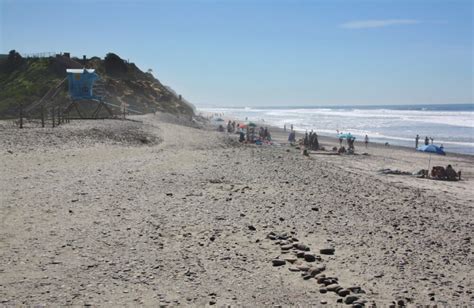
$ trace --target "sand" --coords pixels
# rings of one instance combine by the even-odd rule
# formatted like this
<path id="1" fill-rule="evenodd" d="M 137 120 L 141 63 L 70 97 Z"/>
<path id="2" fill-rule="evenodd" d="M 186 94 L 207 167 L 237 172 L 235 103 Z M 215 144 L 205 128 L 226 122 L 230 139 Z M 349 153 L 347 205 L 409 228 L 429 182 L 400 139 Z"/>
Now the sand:
<path id="1" fill-rule="evenodd" d="M 384 167 L 412 172 L 426 167 L 429 155 L 409 149 L 369 145 L 368 150 L 356 144 L 356 153 L 369 155 L 335 156 L 315 154 L 304 157 L 299 150 L 286 144 L 286 135 L 275 131 L 274 138 L 281 144 L 273 146 L 242 145 L 237 142 L 238 136 L 177 124 L 173 117 L 160 114 L 133 117 L 134 121 L 105 120 L 72 122 L 56 128 L 13 129 L 7 122 L 0 123 L 0 305 L 166 305 L 171 306 L 238 305 L 251 306 L 302 305 L 351 307 L 337 301 L 356 296 L 361 305 L 386 307 L 395 302 L 409 305 L 470 306 L 474 304 L 472 239 L 473 221 L 473 157 L 460 155 L 432 156 L 432 165 L 451 165 L 464 174 L 461 182 L 436 181 L 408 176 L 380 174 L 376 171 Z M 331 291 L 319 291 L 326 284 L 317 282 L 335 282 L 352 293 L 344 298 Z M 296 242 L 308 246 L 316 262 L 290 257 L 297 253 Z M 307 264 L 318 271 L 320 276 L 303 278 L 300 270 Z M 336 250 L 333 255 L 320 254 L 320 248 L 331 247 Z M 338 142 L 325 138 L 322 143 L 329 149 Z M 287 260 L 283 266 L 272 266 L 273 259 Z"/>

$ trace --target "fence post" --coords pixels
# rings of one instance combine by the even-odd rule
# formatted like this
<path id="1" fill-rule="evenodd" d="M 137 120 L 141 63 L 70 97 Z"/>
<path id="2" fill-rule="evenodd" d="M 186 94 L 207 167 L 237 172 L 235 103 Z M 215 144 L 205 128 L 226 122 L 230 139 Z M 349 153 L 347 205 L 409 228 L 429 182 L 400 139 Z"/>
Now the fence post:
<path id="1" fill-rule="evenodd" d="M 20 129 L 24 128 L 23 127 L 23 105 L 24 104 L 20 103 Z"/>
<path id="2" fill-rule="evenodd" d="M 52 126 L 54 129 L 55 125 L 55 109 L 56 108 L 52 107 Z"/>
<path id="3" fill-rule="evenodd" d="M 41 125 L 43 129 L 45 126 L 44 111 L 44 107 L 42 103 L 41 108 Z"/>
<path id="4" fill-rule="evenodd" d="M 58 107 L 57 110 L 57 126 L 59 126 L 61 122 L 60 107 Z"/>

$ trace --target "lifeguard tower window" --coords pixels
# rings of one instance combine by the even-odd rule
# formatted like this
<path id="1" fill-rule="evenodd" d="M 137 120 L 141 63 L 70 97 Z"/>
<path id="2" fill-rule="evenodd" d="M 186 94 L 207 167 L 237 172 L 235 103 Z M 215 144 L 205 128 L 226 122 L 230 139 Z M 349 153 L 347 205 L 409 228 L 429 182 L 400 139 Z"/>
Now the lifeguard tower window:
<path id="1" fill-rule="evenodd" d="M 100 97 L 93 95 L 93 83 L 100 77 L 96 74 L 94 69 L 67 69 L 66 69 L 68 80 L 69 87 L 68 85 L 69 94 L 72 100 L 100 100 Z"/>

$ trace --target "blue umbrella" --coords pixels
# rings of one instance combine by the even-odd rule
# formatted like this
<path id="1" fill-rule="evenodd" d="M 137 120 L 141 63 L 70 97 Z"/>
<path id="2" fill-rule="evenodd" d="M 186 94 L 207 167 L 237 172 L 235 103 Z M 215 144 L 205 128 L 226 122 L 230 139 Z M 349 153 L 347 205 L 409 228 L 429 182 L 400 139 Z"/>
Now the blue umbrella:
<path id="1" fill-rule="evenodd" d="M 354 138 L 355 140 L 355 137 L 350 133 L 340 133 L 339 135 L 338 133 L 338 138 L 341 139 L 349 139 Z"/>
<path id="2" fill-rule="evenodd" d="M 439 147 L 433 144 L 428 144 L 430 145 L 424 145 L 417 148 L 418 151 L 426 152 L 431 153 L 442 155 L 446 155 L 446 154 L 443 147 Z"/>
<path id="3" fill-rule="evenodd" d="M 447 155 L 445 154 L 443 146 L 439 147 L 433 144 L 428 144 L 430 145 L 424 145 L 417 148 L 417 151 L 425 152 L 430 153 L 429 160 L 428 168 L 428 172 L 429 172 L 431 160 L 431 155 L 434 154 L 443 155 Z"/>

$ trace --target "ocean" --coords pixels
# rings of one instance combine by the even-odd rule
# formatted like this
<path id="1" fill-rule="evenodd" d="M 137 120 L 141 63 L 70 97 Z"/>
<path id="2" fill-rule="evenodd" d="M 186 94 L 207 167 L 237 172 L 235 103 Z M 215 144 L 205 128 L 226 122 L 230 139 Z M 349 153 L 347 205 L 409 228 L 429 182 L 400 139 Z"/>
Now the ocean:
<path id="1" fill-rule="evenodd" d="M 353 134 L 358 140 L 363 140 L 364 136 L 368 134 L 370 142 L 385 143 L 410 147 L 415 147 L 415 136 L 419 134 L 421 144 L 426 136 L 433 138 L 436 145 L 443 145 L 446 152 L 460 153 L 474 155 L 474 104 L 448 104 L 444 105 L 415 105 L 373 106 L 340 106 L 288 107 L 274 107 L 198 108 L 198 111 L 209 113 L 218 113 L 244 121 L 247 117 L 249 121 L 263 121 L 270 126 L 276 126 L 280 127 L 293 125 L 296 131 L 303 132 L 312 130 L 321 135 L 336 137 L 337 131 Z"/>

